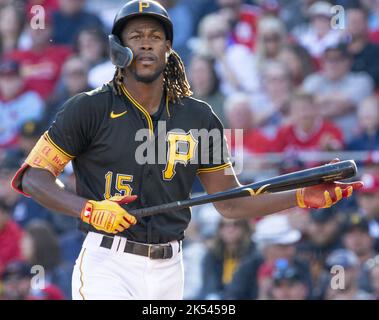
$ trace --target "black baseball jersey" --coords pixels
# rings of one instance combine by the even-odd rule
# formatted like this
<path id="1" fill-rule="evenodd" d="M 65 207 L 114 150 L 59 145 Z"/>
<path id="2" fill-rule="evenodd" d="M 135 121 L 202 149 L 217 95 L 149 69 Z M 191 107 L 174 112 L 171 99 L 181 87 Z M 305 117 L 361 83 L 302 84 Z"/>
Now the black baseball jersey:
<path id="1" fill-rule="evenodd" d="M 115 195 L 137 195 L 139 199 L 128 205 L 128 209 L 148 207 L 189 198 L 193 182 L 198 172 L 209 172 L 223 169 L 230 166 L 222 125 L 210 107 L 205 103 L 192 98 L 185 98 L 178 104 L 169 103 L 164 96 L 157 112 L 152 116 L 123 88 L 123 95 L 115 95 L 110 84 L 89 92 L 78 94 L 66 102 L 48 131 L 49 140 L 62 151 L 71 157 L 76 178 L 76 191 L 79 196 L 93 200 L 103 200 Z M 122 235 L 133 241 L 149 243 L 161 243 L 182 239 L 186 228 L 190 220 L 190 209 L 185 209 L 174 213 L 164 213 L 140 219 L 137 224 L 124 231 Z M 204 129 L 211 133 L 206 135 Z M 92 228 L 92 231 L 100 232 Z"/>

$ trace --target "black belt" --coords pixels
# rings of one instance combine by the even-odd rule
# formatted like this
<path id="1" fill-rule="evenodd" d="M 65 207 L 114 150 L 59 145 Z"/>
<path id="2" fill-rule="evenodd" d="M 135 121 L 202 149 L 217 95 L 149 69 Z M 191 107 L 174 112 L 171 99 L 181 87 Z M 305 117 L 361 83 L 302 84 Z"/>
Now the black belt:
<path id="1" fill-rule="evenodd" d="M 173 254 L 173 249 L 171 244 L 149 244 L 139 243 L 127 240 L 125 246 L 123 250 L 125 253 L 129 253 L 143 256 L 148 257 L 151 259 L 168 259 L 172 258 Z M 100 246 L 104 248 L 111 249 L 113 244 L 114 239 L 113 237 L 103 236 Z M 180 244 L 179 247 L 180 249 Z"/>

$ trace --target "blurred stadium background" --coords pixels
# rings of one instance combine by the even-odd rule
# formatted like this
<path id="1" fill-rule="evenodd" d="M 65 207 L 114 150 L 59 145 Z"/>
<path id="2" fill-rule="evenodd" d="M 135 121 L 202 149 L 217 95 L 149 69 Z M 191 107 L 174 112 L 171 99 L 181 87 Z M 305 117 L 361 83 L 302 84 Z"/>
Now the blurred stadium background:
<path id="1" fill-rule="evenodd" d="M 313 211 L 294 209 L 262 219 L 234 221 L 221 219 L 212 205 L 196 207 L 184 241 L 185 299 L 379 299 L 379 15 L 379 0 L 334 1 L 294 0 L 160 0 L 168 9 L 175 28 L 174 48 L 182 56 L 195 96 L 211 104 L 227 129 L 244 129 L 243 144 L 233 137 L 228 141 L 235 160 L 244 163 L 240 178 L 244 182 L 252 182 L 276 175 L 325 163 L 336 157 L 356 160 L 366 187 L 353 197 L 330 209 Z M 70 299 L 72 269 L 84 237 L 77 229 L 77 220 L 47 211 L 30 199 L 21 197 L 11 190 L 9 181 L 42 132 L 46 130 L 64 101 L 76 94 L 99 86 L 112 78 L 114 70 L 108 59 L 107 37 L 115 14 L 125 1 L 117 0 L 0 0 L 0 299 Z M 33 5 L 42 5 L 46 12 L 46 27 L 42 30 L 30 29 L 31 9 Z M 31 265 L 42 265 L 45 271 L 47 285 L 42 289 L 30 287 Z M 343 286 L 333 287 L 332 266 L 343 266 Z M 75 178 L 69 165 L 61 177 L 67 188 L 75 189 Z M 341 5 L 343 10 L 339 19 L 332 15 L 332 5 Z M 194 195 L 203 191 L 198 181 L 193 188 Z"/>

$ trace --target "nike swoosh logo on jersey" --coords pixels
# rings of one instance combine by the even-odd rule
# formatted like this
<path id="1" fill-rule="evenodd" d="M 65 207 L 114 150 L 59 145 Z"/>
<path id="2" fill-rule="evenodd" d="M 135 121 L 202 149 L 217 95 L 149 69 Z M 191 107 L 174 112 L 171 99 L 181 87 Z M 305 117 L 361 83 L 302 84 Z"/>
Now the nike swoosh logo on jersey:
<path id="1" fill-rule="evenodd" d="M 118 118 L 122 116 L 127 113 L 127 111 L 121 112 L 123 113 L 116 114 L 112 111 L 110 115 L 111 118 L 113 119 Z"/>

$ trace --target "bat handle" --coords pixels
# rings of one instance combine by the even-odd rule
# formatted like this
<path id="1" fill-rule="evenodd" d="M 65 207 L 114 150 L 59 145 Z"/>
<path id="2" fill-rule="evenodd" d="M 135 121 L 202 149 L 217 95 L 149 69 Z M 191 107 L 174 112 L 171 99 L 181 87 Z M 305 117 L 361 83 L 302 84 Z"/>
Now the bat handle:
<path id="1" fill-rule="evenodd" d="M 206 194 L 195 198 L 179 201 L 169 203 L 146 208 L 143 208 L 127 211 L 138 218 L 154 215 L 158 213 L 162 213 L 182 210 L 190 207 L 224 200 L 252 195 L 252 188 L 240 187 L 242 188 L 238 188 L 226 195 L 222 192 L 217 193 L 210 195 Z M 260 192 L 261 188 L 257 194 L 261 193 Z"/>
<path id="2" fill-rule="evenodd" d="M 140 218 L 149 216 L 154 215 L 158 213 L 174 211 L 182 209 L 186 207 L 182 203 L 181 205 L 181 201 L 176 201 L 178 202 L 175 202 L 164 204 L 157 206 L 146 208 L 135 209 L 133 210 L 128 211 L 129 213 L 133 215 L 137 218 Z"/>

